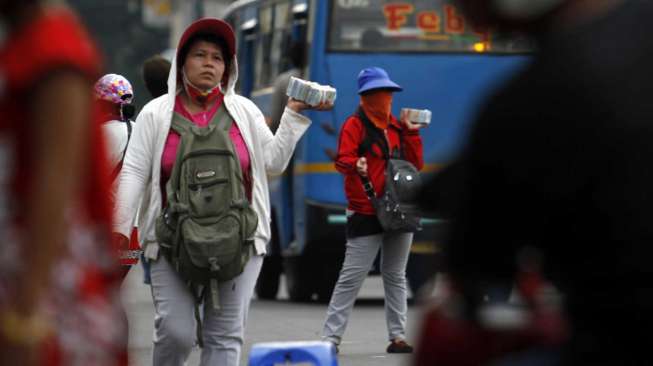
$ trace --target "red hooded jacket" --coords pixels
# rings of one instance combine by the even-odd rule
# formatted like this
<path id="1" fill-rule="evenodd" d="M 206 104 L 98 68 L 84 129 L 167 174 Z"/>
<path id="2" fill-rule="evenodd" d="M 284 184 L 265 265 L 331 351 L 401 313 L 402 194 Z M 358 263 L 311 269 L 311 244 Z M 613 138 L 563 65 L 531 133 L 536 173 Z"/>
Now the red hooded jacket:
<path id="1" fill-rule="evenodd" d="M 343 125 L 339 137 L 338 152 L 335 164 L 336 169 L 345 176 L 345 192 L 348 203 L 348 209 L 357 213 L 369 215 L 374 215 L 375 211 L 365 192 L 360 178 L 356 169 L 356 163 L 359 158 L 359 146 L 363 141 L 366 133 L 364 124 L 355 113 L 347 119 Z M 423 166 L 423 156 L 422 141 L 418 130 L 410 130 L 402 124 L 392 115 L 391 120 L 386 132 L 390 151 L 400 147 L 400 140 L 402 140 L 403 157 L 414 165 L 420 171 Z M 382 158 L 382 149 L 375 143 L 370 150 L 363 154 L 367 161 L 368 175 L 374 187 L 377 196 L 381 195 L 385 187 L 385 176 L 386 160 Z"/>

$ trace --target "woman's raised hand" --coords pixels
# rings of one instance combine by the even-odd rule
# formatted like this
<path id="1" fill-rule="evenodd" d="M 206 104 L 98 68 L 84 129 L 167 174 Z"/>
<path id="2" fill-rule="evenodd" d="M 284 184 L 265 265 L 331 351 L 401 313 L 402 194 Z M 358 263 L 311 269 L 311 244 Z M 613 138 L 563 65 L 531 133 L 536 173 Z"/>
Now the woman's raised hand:
<path id="1" fill-rule="evenodd" d="M 427 125 L 424 124 L 416 123 L 415 123 L 409 120 L 408 117 L 408 113 L 406 113 L 403 109 L 400 113 L 400 120 L 404 126 L 405 125 L 409 130 L 416 130 L 422 128 Z"/>

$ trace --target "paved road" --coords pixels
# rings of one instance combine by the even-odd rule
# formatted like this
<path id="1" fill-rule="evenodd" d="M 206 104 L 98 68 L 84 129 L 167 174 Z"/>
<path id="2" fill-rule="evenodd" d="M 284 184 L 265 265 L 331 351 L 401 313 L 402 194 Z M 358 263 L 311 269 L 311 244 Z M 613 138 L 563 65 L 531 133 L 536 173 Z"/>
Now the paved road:
<path id="1" fill-rule="evenodd" d="M 410 364 L 410 356 L 385 354 L 387 344 L 384 312 L 381 299 L 383 294 L 380 277 L 376 276 L 367 279 L 361 293 L 361 299 L 354 309 L 346 334 L 340 349 L 339 362 L 340 366 L 397 366 Z M 296 304 L 285 301 L 264 301 L 254 300 L 250 312 L 243 357 L 241 365 L 247 366 L 247 353 L 253 343 L 276 341 L 318 340 L 327 305 L 319 304 Z M 128 276 L 123 287 L 123 299 L 130 324 L 130 338 L 129 342 L 131 366 L 151 366 L 152 333 L 153 329 L 153 308 L 149 288 L 141 283 L 142 273 L 139 267 L 135 267 Z M 408 317 L 408 333 L 417 331 L 415 324 L 419 322 L 419 309 L 415 306 L 410 306 Z M 187 365 L 199 365 L 199 349 L 194 349 Z M 408 334 L 409 341 L 414 340 L 414 334 Z M 285 297 L 285 290 L 282 285 L 281 294 Z"/>

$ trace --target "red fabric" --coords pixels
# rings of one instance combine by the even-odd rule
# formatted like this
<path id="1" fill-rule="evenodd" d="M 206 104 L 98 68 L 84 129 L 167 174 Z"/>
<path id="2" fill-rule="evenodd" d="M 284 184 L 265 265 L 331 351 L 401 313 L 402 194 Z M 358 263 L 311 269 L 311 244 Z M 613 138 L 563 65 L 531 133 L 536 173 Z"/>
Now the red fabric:
<path id="1" fill-rule="evenodd" d="M 387 129 L 389 122 L 389 118 L 391 114 L 393 95 L 392 91 L 381 89 L 361 95 L 360 101 L 360 105 L 365 114 L 376 127 L 382 129 Z"/>
<path id="2" fill-rule="evenodd" d="M 453 318 L 447 315 L 447 311 L 440 309 L 433 309 L 424 316 L 413 365 L 418 366 L 473 366 L 486 365 L 520 351 L 541 347 L 560 347 L 569 337 L 567 325 L 560 313 L 534 309 L 531 322 L 524 328 L 503 331 L 486 329 L 471 321 Z"/>
<path id="3" fill-rule="evenodd" d="M 29 100 L 29 92 L 51 72 L 61 69 L 72 69 L 83 73 L 93 82 L 100 73 L 100 58 L 90 39 L 73 14 L 63 8 L 48 12 L 37 18 L 10 37 L 0 52 L 0 68 L 5 79 L 5 93 L 2 106 L 3 117 L 0 121 L 0 129 L 15 129 L 17 134 L 18 150 L 22 161 L 18 164 L 13 187 L 19 195 L 25 195 L 35 180 L 30 179 L 30 169 L 24 162 L 30 161 L 32 152 L 29 148 L 29 132 L 28 125 L 24 123 L 26 104 Z M 98 122 L 94 124 L 91 137 L 96 143 L 92 145 L 89 158 L 90 170 L 87 194 L 88 201 L 95 203 L 88 207 L 91 217 L 106 222 L 108 231 L 111 212 L 104 188 L 109 186 L 109 175 L 98 174 L 109 171 L 104 156 L 104 144 Z M 90 101 L 93 95 L 89 94 Z"/>
<path id="4" fill-rule="evenodd" d="M 236 53 L 236 41 L 234 31 L 228 23 L 219 19 L 207 17 L 197 20 L 188 26 L 180 38 L 178 45 L 177 50 L 182 50 L 190 38 L 197 33 L 207 33 L 216 35 L 224 40 L 227 45 L 229 54 L 227 59 L 232 59 Z M 225 62 L 225 69 L 221 82 L 223 87 L 227 89 L 230 71 L 229 72 L 230 65 Z M 181 67 L 184 63 L 185 60 L 181 60 L 177 59 L 177 65 Z M 182 75 L 179 71 L 177 80 L 181 81 Z"/>
<path id="5" fill-rule="evenodd" d="M 219 99 L 223 99 L 223 95 L 218 86 L 216 86 L 212 89 L 208 91 L 204 91 L 196 87 L 189 82 L 185 77 L 183 73 L 182 74 L 184 89 L 187 95 L 192 99 L 201 104 L 205 107 L 213 103 Z"/>
<path id="6" fill-rule="evenodd" d="M 126 324 L 122 320 L 118 292 L 119 286 L 117 254 L 110 249 L 111 212 L 109 199 L 110 175 L 100 124 L 99 111 L 96 107 L 89 117 L 90 128 L 88 149 L 84 154 L 86 169 L 76 200 L 80 205 L 70 214 L 71 232 L 66 241 L 68 255 L 62 255 L 55 269 L 66 268 L 68 275 L 53 273 L 46 293 L 40 299 L 45 313 L 51 316 L 57 332 L 43 347 L 43 355 L 48 365 L 88 364 L 101 365 L 127 365 Z M 0 221 L 0 232 L 15 230 L 18 238 L 22 236 L 25 211 L 16 208 L 23 207 L 35 184 L 49 184 L 34 176 L 32 164 L 34 151 L 33 127 L 30 123 L 31 94 L 38 85 L 61 70 L 77 72 L 86 77 L 89 84 L 89 104 L 94 105 L 91 86 L 100 74 L 100 59 L 94 45 L 74 14 L 64 8 L 36 13 L 30 21 L 11 33 L 0 50 L 0 154 L 0 217 L 9 217 Z M 9 294 L 20 289 L 13 288 L 11 279 L 19 275 L 5 266 L 0 266 L 0 293 Z M 1 246 L 17 244 L 22 251 L 39 249 L 21 246 L 21 239 L 2 237 Z M 0 308 L 6 299 L 0 298 Z"/>
<path id="7" fill-rule="evenodd" d="M 374 215 L 375 211 L 366 195 L 356 169 L 356 163 L 358 159 L 358 149 L 365 136 L 365 127 L 357 115 L 352 115 L 344 123 L 340 133 L 337 158 L 335 164 L 337 170 L 345 176 L 345 191 L 348 203 L 348 209 L 363 214 Z M 403 149 L 404 157 L 413 164 L 420 171 L 423 165 L 422 141 L 418 131 L 412 131 L 401 125 L 392 114 L 389 128 L 385 130 L 390 149 L 398 148 L 400 141 L 400 134 L 403 135 Z M 368 175 L 374 187 L 377 196 L 381 194 L 385 187 L 385 178 L 384 174 L 386 162 L 382 157 L 381 148 L 375 143 L 372 149 L 376 155 L 369 151 L 363 156 L 367 159 Z"/>
<path id="8" fill-rule="evenodd" d="M 440 365 L 445 366 L 472 366 L 492 364 L 492 360 L 497 360 L 519 351 L 535 348 L 554 348 L 562 346 L 569 338 L 570 333 L 566 319 L 557 306 L 541 302 L 541 292 L 548 284 L 537 271 L 520 272 L 517 277 L 517 286 L 521 296 L 527 300 L 529 313 L 529 322 L 522 327 L 502 330 L 483 327 L 478 323 L 461 317 L 464 306 L 456 300 L 462 298 L 452 283 L 445 287 L 445 293 L 441 305 L 426 312 L 424 316 L 413 365 L 418 366 Z"/>
<path id="9" fill-rule="evenodd" d="M 121 265 L 127 267 L 123 269 L 123 278 L 129 270 L 131 265 L 137 264 L 139 260 L 142 250 L 139 243 L 138 238 L 138 231 L 136 227 L 134 227 L 130 236 L 128 248 L 127 250 L 121 250 L 120 261 Z"/>
<path id="10" fill-rule="evenodd" d="M 186 28 L 179 41 L 177 49 L 181 49 L 192 36 L 197 33 L 208 33 L 217 35 L 225 41 L 229 49 L 229 56 L 233 57 L 236 53 L 236 43 L 234 31 L 228 23 L 222 20 L 214 18 L 206 17 L 195 21 Z M 177 64 L 181 64 L 179 59 Z"/>
<path id="11" fill-rule="evenodd" d="M 423 326 L 417 347 L 414 362 L 414 366 L 430 366 L 434 365 L 449 366 L 475 366 L 491 364 L 495 360 L 510 353 L 525 349 L 534 344 L 533 337 L 529 331 L 496 332 L 484 329 L 469 321 L 449 318 L 438 310 L 432 310 L 426 314 L 422 322 Z"/>

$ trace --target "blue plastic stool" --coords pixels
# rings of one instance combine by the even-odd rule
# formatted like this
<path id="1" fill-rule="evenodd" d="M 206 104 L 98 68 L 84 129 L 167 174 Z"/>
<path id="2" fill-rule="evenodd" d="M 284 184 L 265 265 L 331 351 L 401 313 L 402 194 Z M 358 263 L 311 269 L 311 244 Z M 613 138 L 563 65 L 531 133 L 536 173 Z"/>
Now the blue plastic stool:
<path id="1" fill-rule="evenodd" d="M 313 342 L 286 342 L 260 343 L 254 344 L 249 354 L 249 366 L 258 366 L 293 365 L 300 364 L 303 366 L 307 364 L 317 366 L 338 366 L 335 348 L 331 342 L 311 341 Z"/>

